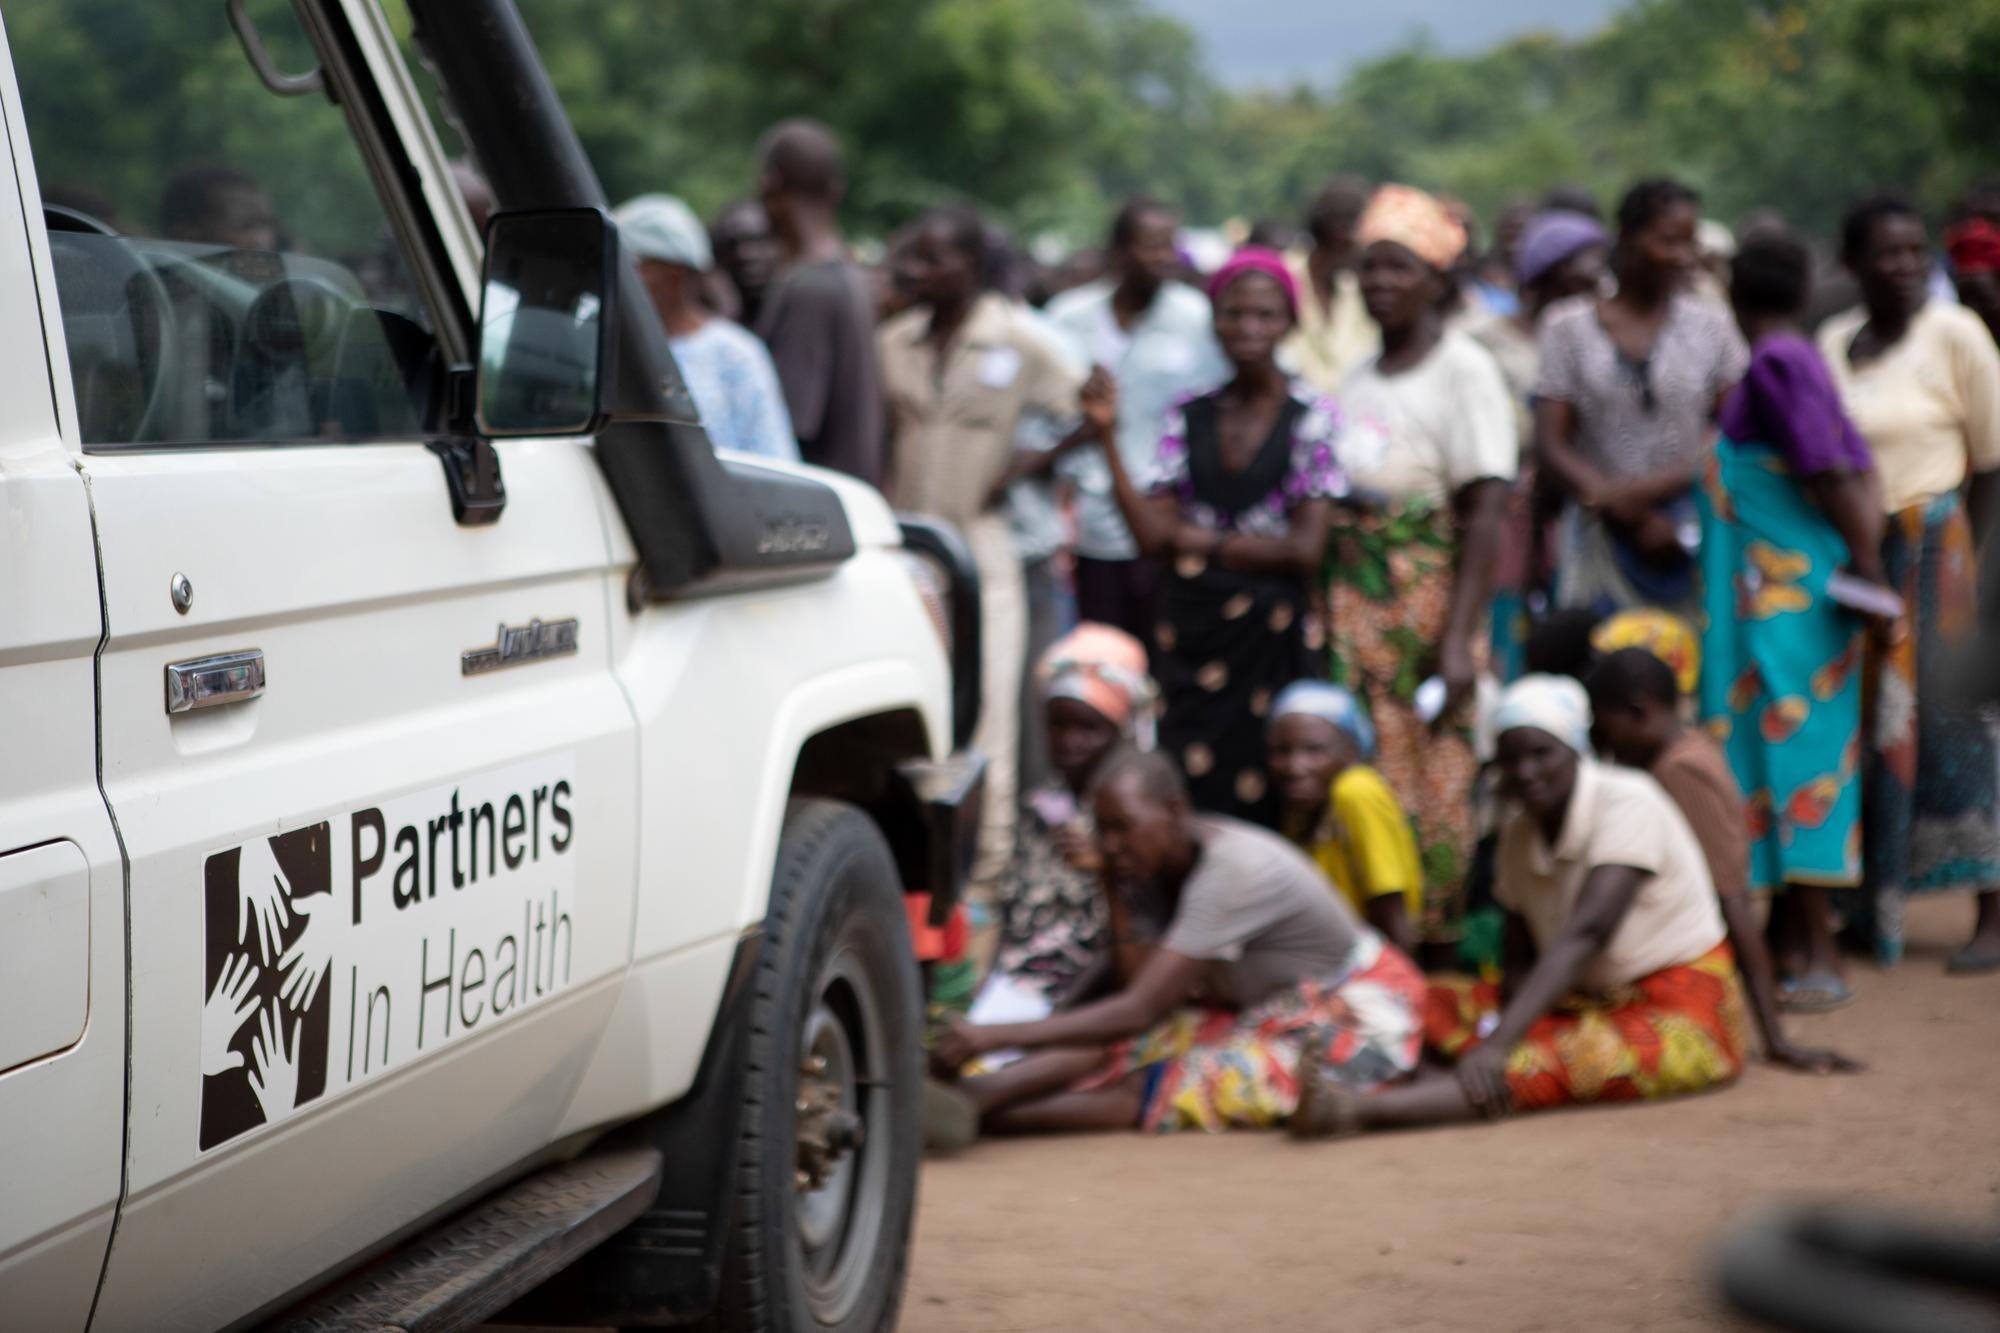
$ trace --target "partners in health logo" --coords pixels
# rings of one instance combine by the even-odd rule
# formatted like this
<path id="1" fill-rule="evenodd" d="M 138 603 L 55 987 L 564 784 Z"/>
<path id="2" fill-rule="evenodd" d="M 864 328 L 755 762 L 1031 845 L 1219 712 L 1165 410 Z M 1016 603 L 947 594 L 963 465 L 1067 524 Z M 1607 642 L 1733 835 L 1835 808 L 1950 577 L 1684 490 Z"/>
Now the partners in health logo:
<path id="1" fill-rule="evenodd" d="M 327 1085 L 331 1022 L 330 973 L 334 936 L 330 823 L 323 822 L 213 854 L 205 862 L 205 1006 L 201 1028 L 202 1081 L 199 1142 L 204 1151 L 262 1125 L 275 1123 L 322 1095 Z"/>

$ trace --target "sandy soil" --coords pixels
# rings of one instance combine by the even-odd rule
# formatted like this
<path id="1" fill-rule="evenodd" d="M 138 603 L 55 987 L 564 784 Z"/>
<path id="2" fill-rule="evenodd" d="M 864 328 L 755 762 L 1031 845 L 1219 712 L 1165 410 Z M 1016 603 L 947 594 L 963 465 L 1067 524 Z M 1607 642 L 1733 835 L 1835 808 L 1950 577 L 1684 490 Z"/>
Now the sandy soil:
<path id="1" fill-rule="evenodd" d="M 1910 958 L 1891 974 L 1856 968 L 1857 1004 L 1830 1016 L 1791 1020 L 1800 1039 L 1837 1047 L 1869 1063 L 1864 1075 L 1819 1079 L 1754 1066 L 1734 1088 L 1681 1102 L 1548 1113 L 1504 1123 L 1300 1146 L 1275 1135 L 1141 1137 L 1135 1134 L 981 1144 L 959 1158 L 927 1162 L 904 1328 L 914 1330 L 1117 1329 L 1705 1329 L 1731 1325 L 1713 1292 L 1712 1257 L 1720 1230 L 1759 1202 L 1804 1193 L 1908 1205 L 1934 1219 L 1991 1224 L 2000 1208 L 2000 978 L 1945 978 L 1940 963 L 1970 930 L 1970 899 L 1923 902 L 1910 914 Z"/>

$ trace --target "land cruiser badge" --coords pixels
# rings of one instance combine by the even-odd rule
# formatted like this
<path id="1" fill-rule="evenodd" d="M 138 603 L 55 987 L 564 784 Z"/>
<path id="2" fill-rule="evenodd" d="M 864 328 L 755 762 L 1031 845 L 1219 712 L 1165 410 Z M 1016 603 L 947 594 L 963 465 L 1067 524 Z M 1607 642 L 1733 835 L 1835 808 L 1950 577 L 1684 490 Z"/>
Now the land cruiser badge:
<path id="1" fill-rule="evenodd" d="M 498 626 L 496 644 L 464 651 L 461 655 L 461 674 L 473 675 L 549 657 L 574 654 L 577 650 L 578 621 L 575 617 L 546 623 L 538 618 L 521 627 Z"/>

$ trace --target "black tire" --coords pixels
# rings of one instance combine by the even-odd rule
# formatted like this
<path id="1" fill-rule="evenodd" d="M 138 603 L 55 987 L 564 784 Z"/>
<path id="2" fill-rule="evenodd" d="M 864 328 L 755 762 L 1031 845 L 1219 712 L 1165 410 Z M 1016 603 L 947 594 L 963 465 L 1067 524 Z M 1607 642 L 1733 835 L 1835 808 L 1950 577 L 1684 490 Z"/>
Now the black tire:
<path id="1" fill-rule="evenodd" d="M 723 1328 L 791 1333 L 828 1329 L 872 1331 L 894 1329 L 902 1301 L 921 1150 L 921 994 L 894 859 L 878 829 L 860 810 L 829 800 L 791 802 L 781 836 L 762 948 L 754 976 L 731 1238 L 716 1323 Z M 854 1068 L 853 1095 L 867 1135 L 845 1161 L 849 1187 L 842 1193 L 835 1180 L 808 1196 L 798 1186 L 798 1104 L 809 1026 L 823 1043 L 829 1014 L 843 1025 Z M 829 1219 L 838 1226 L 836 1241 L 824 1239 Z M 819 1246 L 808 1245 L 808 1211 Z"/>

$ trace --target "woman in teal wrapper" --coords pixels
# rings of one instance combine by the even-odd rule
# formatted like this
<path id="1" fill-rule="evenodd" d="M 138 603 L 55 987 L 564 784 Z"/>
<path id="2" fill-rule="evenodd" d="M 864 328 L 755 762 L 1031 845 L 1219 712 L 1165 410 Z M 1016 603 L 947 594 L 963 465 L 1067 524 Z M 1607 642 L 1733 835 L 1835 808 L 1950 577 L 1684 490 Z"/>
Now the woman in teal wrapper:
<path id="1" fill-rule="evenodd" d="M 1834 1008 L 1851 997 L 1827 923 L 1826 890 L 1860 883 L 1861 683 L 1866 622 L 1830 596 L 1829 581 L 1839 571 L 1880 585 L 1880 520 L 1871 455 L 1841 408 L 1837 389 L 1817 352 L 1795 329 L 1810 281 L 1806 250 L 1790 235 L 1768 231 L 1748 238 L 1732 265 L 1732 302 L 1754 354 L 1746 378 L 1724 405 L 1717 456 L 1698 497 L 1702 518 L 1701 570 L 1705 618 L 1700 696 L 1702 716 L 1725 748 L 1748 803 L 1752 886 L 1783 895 L 1774 907 L 1775 950 L 1788 1008 Z"/>

